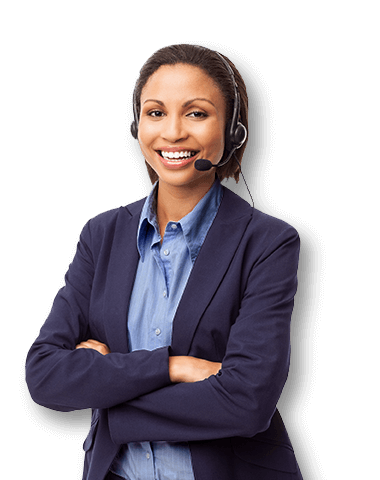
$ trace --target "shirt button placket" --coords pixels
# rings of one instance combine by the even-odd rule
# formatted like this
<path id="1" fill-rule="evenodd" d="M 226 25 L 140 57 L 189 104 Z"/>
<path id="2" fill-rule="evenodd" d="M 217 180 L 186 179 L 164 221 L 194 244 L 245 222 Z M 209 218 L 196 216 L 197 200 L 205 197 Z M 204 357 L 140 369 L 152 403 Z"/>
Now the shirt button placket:
<path id="1" fill-rule="evenodd" d="M 139 478 L 145 478 L 153 480 L 155 477 L 153 459 L 153 454 L 152 450 L 146 450 L 145 454 L 146 464 L 145 468 L 142 469 L 140 473 L 144 476 L 142 477 L 139 476 Z"/>

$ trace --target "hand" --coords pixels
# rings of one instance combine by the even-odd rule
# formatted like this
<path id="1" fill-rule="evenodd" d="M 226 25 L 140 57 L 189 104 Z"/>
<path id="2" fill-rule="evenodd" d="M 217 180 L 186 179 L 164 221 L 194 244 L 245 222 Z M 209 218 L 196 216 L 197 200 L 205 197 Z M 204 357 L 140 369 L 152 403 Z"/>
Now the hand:
<path id="1" fill-rule="evenodd" d="M 218 373 L 221 368 L 222 364 L 217 362 L 213 362 L 198 358 L 189 356 L 173 356 L 169 358 L 169 372 L 170 380 L 174 383 L 179 383 L 183 382 L 190 383 L 200 381 Z"/>
<path id="2" fill-rule="evenodd" d="M 76 349 L 84 348 L 87 349 L 92 349 L 97 351 L 103 355 L 107 355 L 110 351 L 107 345 L 104 344 L 98 341 L 91 339 L 88 340 L 83 342 L 82 342 L 76 346 Z"/>

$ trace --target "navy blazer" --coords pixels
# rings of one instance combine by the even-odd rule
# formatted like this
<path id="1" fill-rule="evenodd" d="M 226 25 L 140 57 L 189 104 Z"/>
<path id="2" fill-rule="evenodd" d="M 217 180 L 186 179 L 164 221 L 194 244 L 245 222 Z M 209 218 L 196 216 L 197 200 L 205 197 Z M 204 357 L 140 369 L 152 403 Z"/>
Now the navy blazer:
<path id="1" fill-rule="evenodd" d="M 196 260 L 174 319 L 171 346 L 151 351 L 128 352 L 127 331 L 127 313 L 139 257 L 136 243 L 139 218 L 144 200 L 102 214 L 89 221 L 82 232 L 75 257 L 66 275 L 66 285 L 58 293 L 50 313 L 27 357 L 26 378 L 32 398 L 41 405 L 61 411 L 93 408 L 90 432 L 84 444 L 86 452 L 83 479 L 103 480 L 121 444 L 136 441 L 189 442 L 196 480 L 298 480 L 302 479 L 289 438 L 276 406 L 287 377 L 290 355 L 290 322 L 297 285 L 299 238 L 297 232 L 286 223 L 260 212 L 223 186 L 223 198 L 218 212 Z M 223 363 L 220 372 L 201 382 L 172 384 L 168 372 L 168 355 L 189 355 Z M 108 345 L 112 353 L 104 356 L 91 349 L 74 349 L 77 344 L 91 337 Z"/>

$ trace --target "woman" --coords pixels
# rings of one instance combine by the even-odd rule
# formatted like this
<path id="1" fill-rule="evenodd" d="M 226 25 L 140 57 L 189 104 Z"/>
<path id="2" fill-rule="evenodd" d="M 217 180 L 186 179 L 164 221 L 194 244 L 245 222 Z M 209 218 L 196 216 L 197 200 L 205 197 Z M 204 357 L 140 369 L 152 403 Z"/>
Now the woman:
<path id="1" fill-rule="evenodd" d="M 131 128 L 133 136 L 138 139 L 154 188 L 147 198 L 123 208 L 104 213 L 89 221 L 82 232 L 76 255 L 66 276 L 66 285 L 57 295 L 52 310 L 27 358 L 27 381 L 33 399 L 41 405 L 63 411 L 92 408 L 92 425 L 84 446 L 86 453 L 83 479 L 91 480 L 116 479 L 178 479 L 183 480 L 302 479 L 286 430 L 276 406 L 288 373 L 290 320 L 295 292 L 299 244 L 297 232 L 290 225 L 259 212 L 219 183 L 225 177 L 239 178 L 239 164 L 246 144 L 248 100 L 243 80 L 231 62 L 216 52 L 199 46 L 175 45 L 157 51 L 142 68 L 134 93 L 134 121 Z"/>

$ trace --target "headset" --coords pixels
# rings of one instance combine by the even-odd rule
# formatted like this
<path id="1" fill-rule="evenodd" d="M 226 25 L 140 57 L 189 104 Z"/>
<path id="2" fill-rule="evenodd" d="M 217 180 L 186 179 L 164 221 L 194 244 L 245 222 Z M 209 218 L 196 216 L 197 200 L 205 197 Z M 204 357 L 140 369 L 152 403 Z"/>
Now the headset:
<path id="1" fill-rule="evenodd" d="M 240 117 L 240 96 L 237 83 L 232 68 L 220 53 L 215 52 L 222 61 L 230 75 L 234 88 L 234 103 L 232 119 L 227 123 L 225 138 L 225 149 L 228 154 L 226 160 L 218 163 L 218 167 L 225 165 L 230 159 L 233 153 L 243 145 L 247 137 L 247 128 L 239 121 Z"/>
<path id="2" fill-rule="evenodd" d="M 226 159 L 224 161 L 217 164 L 218 167 L 225 165 L 230 159 L 235 150 L 241 147 L 244 143 L 247 137 L 247 128 L 239 121 L 240 115 L 240 96 L 235 76 L 231 67 L 221 54 L 215 51 L 214 53 L 221 59 L 231 78 L 234 88 L 234 102 L 232 119 L 228 123 L 226 127 L 225 140 L 225 150 L 228 154 Z M 138 137 L 138 125 L 139 121 L 138 117 L 137 104 L 136 85 L 133 95 L 133 109 L 134 119 L 131 125 L 131 134 L 136 140 Z"/>

